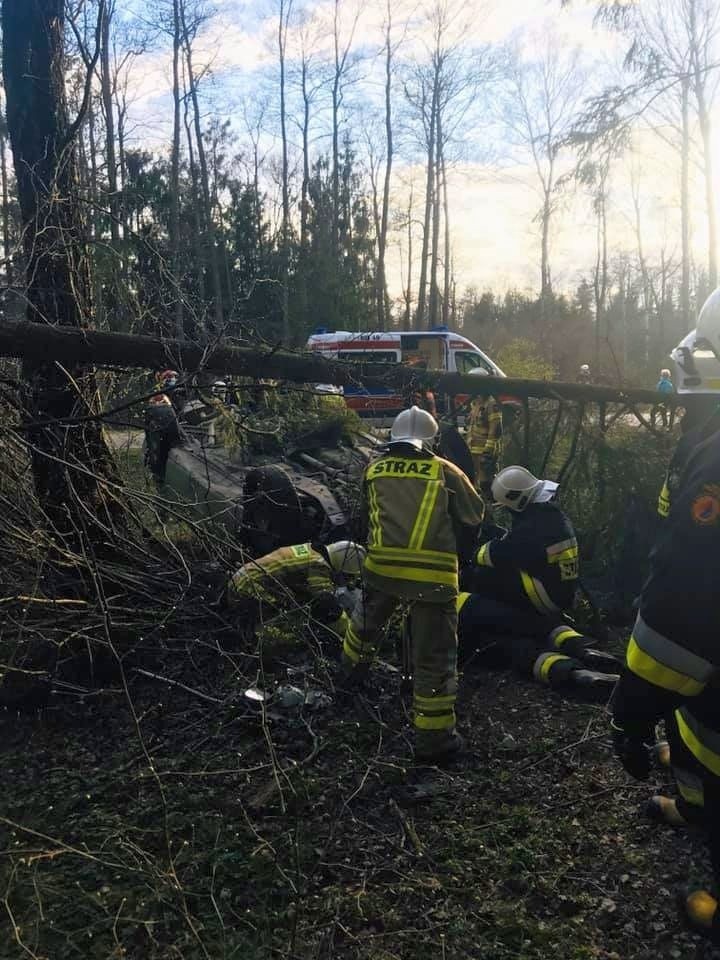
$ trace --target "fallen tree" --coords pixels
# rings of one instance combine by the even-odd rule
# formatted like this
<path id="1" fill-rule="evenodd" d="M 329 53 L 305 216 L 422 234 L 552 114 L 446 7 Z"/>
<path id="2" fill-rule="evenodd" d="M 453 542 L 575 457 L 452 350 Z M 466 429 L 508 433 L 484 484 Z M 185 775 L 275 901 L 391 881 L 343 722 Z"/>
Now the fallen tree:
<path id="1" fill-rule="evenodd" d="M 169 366 L 188 373 L 203 371 L 227 375 L 274 378 L 299 382 L 325 382 L 342 386 L 391 387 L 399 390 L 421 386 L 449 395 L 473 395 L 489 392 L 520 397 L 575 401 L 588 403 L 652 404 L 669 401 L 665 395 L 646 389 L 486 376 L 482 377 L 435 371 L 421 371 L 399 364 L 362 363 L 333 361 L 316 354 L 295 352 L 257 345 L 238 345 L 223 339 L 207 346 L 189 341 L 154 338 L 130 334 L 25 323 L 0 325 L 0 355 L 36 362 L 78 362 L 126 368 L 156 369 Z"/>

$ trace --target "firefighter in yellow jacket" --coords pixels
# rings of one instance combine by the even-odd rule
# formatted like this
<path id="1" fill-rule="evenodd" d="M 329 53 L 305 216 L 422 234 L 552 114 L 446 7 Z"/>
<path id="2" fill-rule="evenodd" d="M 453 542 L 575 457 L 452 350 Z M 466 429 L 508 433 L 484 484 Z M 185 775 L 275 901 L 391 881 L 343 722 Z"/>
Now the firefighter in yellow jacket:
<path id="1" fill-rule="evenodd" d="M 716 705 L 720 684 L 720 610 L 717 597 L 720 590 L 720 432 L 716 432 L 693 450 L 671 500 L 669 514 L 652 555 L 650 574 L 643 589 L 638 617 L 628 646 L 626 666 L 613 698 L 613 735 L 616 752 L 627 771 L 638 779 L 648 779 L 655 722 L 673 710 L 679 737 L 692 758 L 693 791 L 696 805 L 703 797 L 708 840 L 716 883 L 720 882 L 720 718 Z M 720 912 L 717 899 L 708 889 L 683 892 L 682 907 L 693 928 L 720 943 Z M 674 764 L 686 766 L 676 750 L 670 749 Z"/>
<path id="2" fill-rule="evenodd" d="M 232 577 L 228 586 L 227 597 L 228 607 L 234 612 L 240 632 L 246 638 L 252 636 L 262 609 L 276 610 L 304 604 L 308 604 L 312 616 L 342 636 L 348 621 L 336 591 L 350 579 L 359 577 L 365 556 L 365 549 L 352 541 L 339 541 L 325 546 L 308 543 L 282 547 L 239 568 Z"/>
<path id="3" fill-rule="evenodd" d="M 466 427 L 466 438 L 475 466 L 477 488 L 487 500 L 489 496 L 492 482 L 497 472 L 502 450 L 503 424 L 502 419 L 502 406 L 488 394 L 479 394 L 472 399 Z M 487 376 L 487 371 L 480 367 L 471 371 L 472 375 Z"/>
<path id="4" fill-rule="evenodd" d="M 428 448 L 438 433 L 438 424 L 429 412 L 413 407 L 400 413 L 393 422 L 389 451 L 367 468 L 364 479 L 363 510 L 369 531 L 363 595 L 354 608 L 344 641 L 343 666 L 349 680 L 361 678 L 375 655 L 380 632 L 398 606 L 409 601 L 413 655 L 415 754 L 419 760 L 439 760 L 460 750 L 463 741 L 455 731 L 455 706 L 457 686 L 457 625 L 458 561 L 454 523 L 477 527 L 483 520 L 484 504 L 463 472 L 455 465 L 434 455 Z"/>

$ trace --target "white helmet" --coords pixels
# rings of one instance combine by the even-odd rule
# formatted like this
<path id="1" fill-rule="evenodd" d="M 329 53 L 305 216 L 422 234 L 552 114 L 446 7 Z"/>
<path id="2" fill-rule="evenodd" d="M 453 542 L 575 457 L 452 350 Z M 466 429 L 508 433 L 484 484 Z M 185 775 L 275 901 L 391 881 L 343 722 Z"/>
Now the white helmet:
<path id="1" fill-rule="evenodd" d="M 720 286 L 708 296 L 699 313 L 696 326 L 696 332 L 698 340 L 705 340 L 718 358 L 720 358 Z"/>
<path id="2" fill-rule="evenodd" d="M 521 466 L 509 466 L 500 471 L 494 479 L 491 488 L 492 495 L 495 502 L 516 512 L 521 512 L 532 502 L 540 503 L 550 501 L 555 495 L 559 485 L 552 481 L 538 479 L 528 470 Z"/>
<path id="3" fill-rule="evenodd" d="M 709 339 L 705 336 L 700 337 L 697 330 L 693 330 L 683 338 L 670 355 L 675 367 L 676 392 L 680 395 L 705 395 L 720 394 L 720 362 Z"/>
<path id="4" fill-rule="evenodd" d="M 586 363 L 585 363 L 580 366 L 580 371 L 584 373 L 588 373 L 590 372 L 590 368 L 588 364 Z"/>
<path id="5" fill-rule="evenodd" d="M 363 567 L 366 555 L 366 549 L 352 541 L 345 540 L 329 544 L 325 548 L 331 566 L 335 572 L 353 576 L 359 575 Z"/>
<path id="6" fill-rule="evenodd" d="M 392 425 L 390 444 L 407 443 L 422 451 L 424 445 L 435 438 L 439 429 L 437 421 L 430 413 L 416 406 L 412 406 L 410 409 L 402 411 L 395 419 Z"/>
<path id="7" fill-rule="evenodd" d="M 332 384 L 319 383 L 315 385 L 314 389 L 317 394 L 342 395 L 344 391 L 342 387 L 338 387 Z"/>
<path id="8" fill-rule="evenodd" d="M 663 378 L 669 379 L 671 375 L 671 371 L 667 368 L 663 368 L 660 372 L 660 376 Z"/>

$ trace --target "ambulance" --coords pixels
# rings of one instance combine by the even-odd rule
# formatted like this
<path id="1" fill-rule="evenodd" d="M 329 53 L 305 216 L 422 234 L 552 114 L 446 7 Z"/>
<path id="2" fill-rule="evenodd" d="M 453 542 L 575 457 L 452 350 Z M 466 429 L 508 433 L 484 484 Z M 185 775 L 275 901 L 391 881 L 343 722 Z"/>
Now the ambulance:
<path id="1" fill-rule="evenodd" d="M 361 362 L 400 363 L 423 370 L 436 370 L 466 374 L 477 368 L 485 369 L 489 375 L 504 377 L 503 371 L 481 350 L 471 341 L 446 327 L 437 327 L 426 331 L 353 333 L 344 331 L 332 333 L 320 328 L 308 338 L 307 348 L 332 360 Z M 345 386 L 344 395 L 348 407 L 362 416 L 380 417 L 399 412 L 406 404 L 406 399 L 394 388 L 378 388 L 366 389 L 361 386 Z M 448 413 L 449 397 L 436 397 L 439 413 Z M 455 401 L 462 403 L 468 398 L 458 396 Z M 500 397 L 501 402 L 512 402 L 511 398 Z"/>

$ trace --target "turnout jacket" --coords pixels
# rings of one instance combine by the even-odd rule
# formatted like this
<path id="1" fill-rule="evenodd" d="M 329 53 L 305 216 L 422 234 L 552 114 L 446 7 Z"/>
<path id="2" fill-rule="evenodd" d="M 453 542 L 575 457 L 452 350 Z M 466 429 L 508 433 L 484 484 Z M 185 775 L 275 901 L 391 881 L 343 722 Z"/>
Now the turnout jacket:
<path id="1" fill-rule="evenodd" d="M 614 721 L 631 734 L 646 736 L 655 722 L 669 710 L 675 708 L 679 733 L 688 748 L 704 766 L 720 777 L 720 724 L 716 713 L 705 708 L 716 698 L 699 696 L 710 687 L 720 687 L 720 609 L 717 598 L 720 593 L 720 431 L 699 444 L 692 453 L 671 502 L 669 514 L 651 556 L 651 571 L 642 593 L 639 613 L 628 647 L 625 668 L 613 700 Z"/>
<path id="2" fill-rule="evenodd" d="M 248 599 L 254 599 L 262 602 L 280 604 L 284 601 L 308 602 L 323 594 L 333 594 L 335 589 L 330 566 L 323 556 L 309 543 L 282 547 L 239 568 L 231 578 L 228 590 L 228 603 L 232 605 Z"/>
<path id="3" fill-rule="evenodd" d="M 677 490 L 683 471 L 694 448 L 703 439 L 704 425 L 698 425 L 681 436 L 670 459 L 662 487 L 659 494 L 657 506 L 657 512 L 660 518 L 664 520 L 668 518 L 673 497 Z"/>
<path id="4" fill-rule="evenodd" d="M 368 553 L 364 569 L 366 582 L 389 595 L 411 598 L 420 596 L 440 602 L 456 596 L 458 588 L 458 563 L 454 523 L 475 527 L 482 523 L 485 505 L 464 473 L 451 462 L 423 451 L 418 451 L 408 444 L 394 444 L 390 451 L 369 466 L 364 475 L 362 510 L 368 533 Z"/>
<path id="5" fill-rule="evenodd" d="M 471 403 L 466 432 L 466 437 L 471 453 L 475 455 L 484 454 L 494 460 L 500 459 L 503 432 L 502 415 L 502 406 L 491 397 L 475 397 Z"/>
<path id="6" fill-rule="evenodd" d="M 512 528 L 503 538 L 490 540 L 481 546 L 476 555 L 476 565 L 496 568 L 499 573 L 518 576 L 523 593 L 538 612 L 548 615 L 572 607 L 577 586 L 579 557 L 576 535 L 569 519 L 555 502 L 530 503 L 523 512 L 512 514 Z"/>

